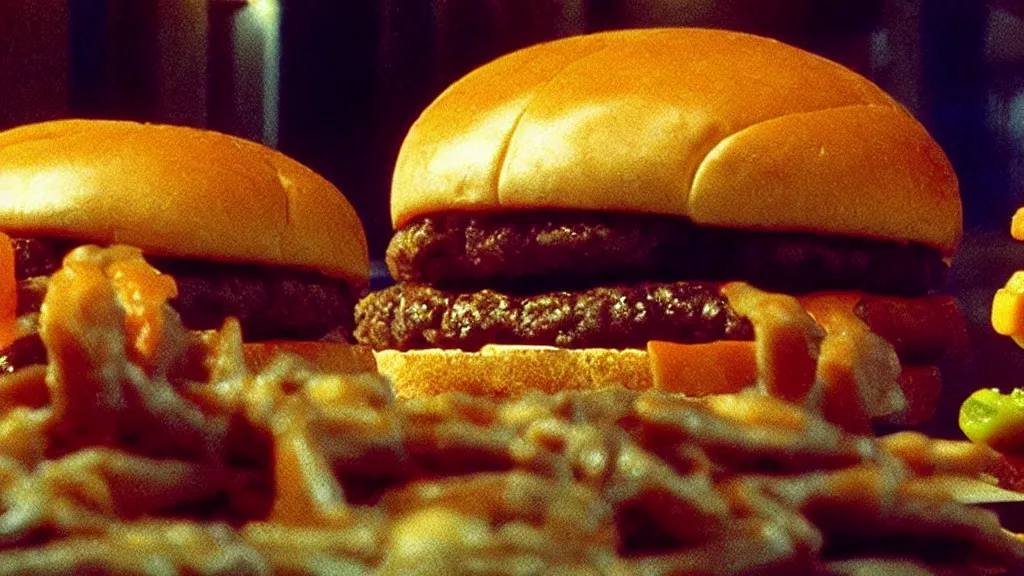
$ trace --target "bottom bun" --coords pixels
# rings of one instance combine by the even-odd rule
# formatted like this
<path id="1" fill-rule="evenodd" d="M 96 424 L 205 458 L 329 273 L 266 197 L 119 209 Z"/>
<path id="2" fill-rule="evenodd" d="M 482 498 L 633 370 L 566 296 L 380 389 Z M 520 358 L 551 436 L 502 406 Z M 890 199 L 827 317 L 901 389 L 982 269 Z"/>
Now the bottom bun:
<path id="1" fill-rule="evenodd" d="M 378 370 L 392 380 L 397 397 L 408 398 L 457 391 L 478 395 L 514 397 L 534 390 L 553 394 L 563 390 L 590 390 L 616 386 L 632 389 L 649 389 L 653 385 L 648 354 L 645 350 L 586 349 L 561 349 L 550 347 L 485 346 L 480 352 L 473 352 L 445 349 L 432 349 L 403 352 L 388 350 L 375 352 Z"/>
<path id="2" fill-rule="evenodd" d="M 444 348 L 407 351 L 386 350 L 374 352 L 378 371 L 392 381 L 397 398 L 410 398 L 459 391 L 474 395 L 514 397 L 533 391 L 555 393 L 564 390 L 593 390 L 615 386 L 641 390 L 655 387 L 658 380 L 653 373 L 648 350 L 584 349 L 564 349 L 545 347 L 491 345 L 476 353 Z M 941 388 L 941 376 L 937 367 L 905 367 L 899 381 L 907 402 L 905 410 L 879 418 L 876 423 L 902 427 L 919 425 L 929 420 L 934 412 Z M 708 391 L 695 380 L 693 374 L 673 374 L 671 380 L 662 375 L 658 387 L 668 391 L 697 396 L 705 395 Z M 749 383 L 727 383 L 717 393 L 737 392 Z"/>
<path id="3" fill-rule="evenodd" d="M 268 341 L 243 344 L 243 350 L 248 367 L 254 371 L 260 371 L 267 367 L 278 354 L 285 353 L 293 354 L 306 360 L 321 370 L 337 373 L 354 374 L 377 371 L 376 362 L 372 350 L 366 346 L 341 343 L 294 341 Z"/>

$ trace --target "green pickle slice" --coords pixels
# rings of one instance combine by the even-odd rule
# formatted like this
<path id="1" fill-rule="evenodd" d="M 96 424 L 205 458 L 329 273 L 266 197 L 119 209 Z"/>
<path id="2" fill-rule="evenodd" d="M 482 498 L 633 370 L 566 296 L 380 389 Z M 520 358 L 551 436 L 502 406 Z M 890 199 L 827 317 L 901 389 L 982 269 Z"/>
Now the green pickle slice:
<path id="1" fill-rule="evenodd" d="M 1016 389 L 1008 394 L 1002 394 L 996 389 L 982 389 L 975 392 L 965 401 L 960 410 L 959 421 L 960 428 L 970 440 L 987 445 L 1000 452 L 1010 454 L 1024 454 L 1024 390 Z"/>

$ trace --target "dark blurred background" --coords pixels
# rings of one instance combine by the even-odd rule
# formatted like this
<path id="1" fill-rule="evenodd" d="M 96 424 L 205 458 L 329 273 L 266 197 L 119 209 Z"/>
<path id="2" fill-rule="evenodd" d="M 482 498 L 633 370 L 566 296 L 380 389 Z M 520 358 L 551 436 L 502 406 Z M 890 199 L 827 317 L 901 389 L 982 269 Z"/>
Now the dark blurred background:
<path id="1" fill-rule="evenodd" d="M 263 141 L 305 162 L 335 182 L 356 205 L 367 227 L 373 253 L 380 256 L 390 234 L 386 208 L 391 168 L 404 133 L 417 115 L 445 86 L 473 68 L 501 54 L 549 38 L 612 28 L 691 25 L 738 29 L 775 37 L 834 59 L 870 77 L 904 103 L 929 128 L 950 156 L 962 181 L 967 225 L 973 229 L 1004 229 L 1011 208 L 1022 203 L 1024 109 L 1024 2 L 1013 0 L 738 0 L 0 0 L 0 129 L 28 122 L 66 116 L 124 118 L 206 126 Z"/>
<path id="2" fill-rule="evenodd" d="M 604 29 L 658 26 L 706 26 L 743 30 L 774 37 L 832 58 L 868 76 L 906 105 L 942 144 L 960 176 L 968 235 L 954 268 L 950 285 L 962 302 L 981 350 L 975 373 L 981 383 L 1005 383 L 1011 373 L 1024 386 L 1024 353 L 986 327 L 991 295 L 1015 269 L 1024 268 L 1024 251 L 1007 239 L 1009 217 L 1024 201 L 1024 8 L 1022 0 L 427 0 L 0 0 L 0 129 L 29 122 L 69 116 L 123 118 L 210 127 L 268 143 L 312 167 L 337 184 L 356 207 L 366 227 L 373 257 L 380 259 L 390 235 L 388 200 L 391 169 L 405 131 L 420 112 L 443 88 L 469 70 L 501 54 L 546 39 Z"/>

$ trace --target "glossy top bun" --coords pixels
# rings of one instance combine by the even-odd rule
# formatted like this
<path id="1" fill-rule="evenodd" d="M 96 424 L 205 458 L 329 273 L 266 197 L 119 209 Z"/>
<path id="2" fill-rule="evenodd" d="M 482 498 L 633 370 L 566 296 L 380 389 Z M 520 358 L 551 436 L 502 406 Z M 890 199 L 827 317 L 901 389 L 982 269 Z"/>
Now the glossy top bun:
<path id="1" fill-rule="evenodd" d="M 95 120 L 63 120 L 25 126 L 0 133 L 0 230 L 10 234 L 73 238 L 88 242 L 132 244 L 151 254 L 202 260 L 248 262 L 314 270 L 345 280 L 358 290 L 368 282 L 369 262 L 364 230 L 352 206 L 330 182 L 296 161 L 257 143 L 214 132 L 181 127 Z"/>
<path id="2" fill-rule="evenodd" d="M 916 120 L 873 83 L 840 65 L 779 42 L 742 33 L 683 28 L 620 31 L 573 37 L 538 45 L 498 58 L 455 83 L 424 111 L 409 132 L 398 158 L 392 189 L 392 221 L 397 229 L 418 216 L 444 211 L 553 208 L 658 213 L 688 217 L 698 224 L 751 229 L 795 230 L 919 242 L 951 254 L 963 233 L 957 179 L 943 151 Z"/>

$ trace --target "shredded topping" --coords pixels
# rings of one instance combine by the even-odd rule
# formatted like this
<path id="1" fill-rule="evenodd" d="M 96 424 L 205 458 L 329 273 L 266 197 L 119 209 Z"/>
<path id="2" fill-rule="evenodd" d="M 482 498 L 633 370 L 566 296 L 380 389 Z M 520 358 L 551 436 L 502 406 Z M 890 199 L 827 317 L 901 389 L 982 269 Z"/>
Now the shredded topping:
<path id="1" fill-rule="evenodd" d="M 847 573 L 883 565 L 892 574 L 1024 564 L 1024 542 L 1001 529 L 994 514 L 954 502 L 941 481 L 949 477 L 977 477 L 991 464 L 992 452 L 984 446 L 936 441 L 908 432 L 882 439 L 851 435 L 800 407 L 752 392 L 694 400 L 657 391 L 610 390 L 588 393 L 534 394 L 511 401 L 455 394 L 399 402 L 380 375 L 325 373 L 293 355 L 282 354 L 253 371 L 246 362 L 238 324 L 229 320 L 220 331 L 187 332 L 166 301 L 173 292 L 135 249 L 82 247 L 70 253 L 49 287 L 39 322 L 50 364 L 0 376 L 0 574 L 83 572 L 233 574 L 423 574 L 502 573 L 646 574 Z"/>

